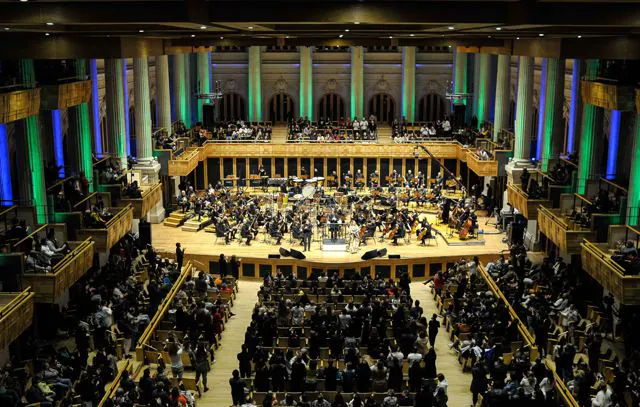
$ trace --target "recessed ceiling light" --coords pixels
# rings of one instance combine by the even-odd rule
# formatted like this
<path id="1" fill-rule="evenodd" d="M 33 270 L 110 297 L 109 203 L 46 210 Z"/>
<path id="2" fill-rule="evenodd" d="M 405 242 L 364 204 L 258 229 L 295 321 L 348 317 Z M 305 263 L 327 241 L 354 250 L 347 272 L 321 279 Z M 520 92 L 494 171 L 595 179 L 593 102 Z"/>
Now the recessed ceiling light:
<path id="1" fill-rule="evenodd" d="M 252 26 L 248 26 L 248 29 L 251 30 L 255 27 Z"/>
<path id="2" fill-rule="evenodd" d="M 389 35 L 389 39 L 392 39 L 394 37 L 390 36 Z"/>
<path id="3" fill-rule="evenodd" d="M 204 26 L 200 26 L 200 29 L 204 30 L 204 29 L 208 28 L 207 27 L 203 25 Z"/>
<path id="4" fill-rule="evenodd" d="M 5 28 L 3 29 L 7 31 L 11 29 L 9 27 L 5 27 Z"/>
<path id="5" fill-rule="evenodd" d="M 358 21 L 354 21 L 354 24 L 358 25 L 361 23 Z"/>
<path id="6" fill-rule="evenodd" d="M 47 22 L 46 25 L 48 26 L 52 26 L 55 24 L 52 22 Z"/>
<path id="7" fill-rule="evenodd" d="M 194 34 L 191 35 L 192 38 L 197 36 Z"/>
<path id="8" fill-rule="evenodd" d="M 45 33 L 45 36 L 50 36 L 50 33 Z"/>
<path id="9" fill-rule="evenodd" d="M 500 31 L 503 29 L 500 27 L 496 27 L 496 30 Z"/>
<path id="10" fill-rule="evenodd" d="M 222 40 L 225 38 L 222 36 L 219 38 Z"/>
<path id="11" fill-rule="evenodd" d="M 582 38 L 582 35 L 578 35 L 577 38 L 580 38 L 578 39 Z"/>
<path id="12" fill-rule="evenodd" d="M 488 38 L 491 38 L 493 36 L 489 35 L 488 34 Z"/>
<path id="13" fill-rule="evenodd" d="M 521 37 L 516 37 L 517 40 L 521 39 L 519 38 Z"/>
<path id="14" fill-rule="evenodd" d="M 144 30 L 142 29 L 139 30 L 140 33 L 144 33 Z"/>
<path id="15" fill-rule="evenodd" d="M 343 30 L 346 32 L 350 32 L 350 30 L 348 29 Z"/>
<path id="16" fill-rule="evenodd" d="M 410 37 L 414 37 L 416 35 L 414 34 L 410 34 Z"/>
<path id="17" fill-rule="evenodd" d="M 341 34 L 340 33 L 339 38 L 343 38 L 343 36 L 345 35 Z"/>
<path id="18" fill-rule="evenodd" d="M 20 2 L 26 2 L 29 0 L 20 0 Z"/>
<path id="19" fill-rule="evenodd" d="M 545 34 L 541 33 L 540 32 L 539 37 L 544 37 L 544 35 Z"/>
<path id="20" fill-rule="evenodd" d="M 289 39 L 290 37 L 288 35 L 284 38 Z"/>
<path id="21" fill-rule="evenodd" d="M 453 26 L 449 26 L 448 28 L 449 30 L 453 30 L 456 28 Z"/>

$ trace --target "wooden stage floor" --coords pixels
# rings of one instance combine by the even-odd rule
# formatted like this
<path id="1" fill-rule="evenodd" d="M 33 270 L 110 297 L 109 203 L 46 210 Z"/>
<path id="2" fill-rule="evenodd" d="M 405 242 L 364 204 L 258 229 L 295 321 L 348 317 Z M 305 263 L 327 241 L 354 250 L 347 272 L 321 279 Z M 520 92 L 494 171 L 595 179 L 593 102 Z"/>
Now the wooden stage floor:
<path id="1" fill-rule="evenodd" d="M 358 253 L 321 251 L 319 242 L 312 242 L 311 250 L 305 253 L 307 260 L 322 262 L 350 262 L 359 261 L 361 256 L 367 251 L 376 248 L 387 248 L 389 254 L 397 254 L 405 258 L 415 258 L 453 256 L 459 256 L 463 257 L 486 254 L 496 254 L 508 248 L 502 241 L 505 235 L 499 232 L 490 224 L 485 226 L 486 218 L 477 218 L 480 229 L 484 231 L 484 244 L 479 244 L 473 239 L 468 241 L 471 245 L 448 245 L 441 236 L 437 236 L 436 241 L 430 239 L 427 246 L 421 246 L 414 236 L 407 245 L 401 238 L 399 246 L 393 246 L 389 241 L 379 242 L 377 237 L 375 243 L 369 239 L 367 246 L 361 246 Z M 263 233 L 258 234 L 258 239 L 251 242 L 250 247 L 236 241 L 226 246 L 221 238 L 216 245 L 216 234 L 203 231 L 193 232 L 183 231 L 179 228 L 170 227 L 159 224 L 152 224 L 152 244 L 159 253 L 175 254 L 175 245 L 178 241 L 186 250 L 186 254 L 217 256 L 221 254 L 252 258 L 267 258 L 269 254 L 277 254 L 280 247 L 302 250 L 302 246 L 296 241 L 289 245 L 289 233 L 282 239 L 281 246 L 261 242 Z"/>

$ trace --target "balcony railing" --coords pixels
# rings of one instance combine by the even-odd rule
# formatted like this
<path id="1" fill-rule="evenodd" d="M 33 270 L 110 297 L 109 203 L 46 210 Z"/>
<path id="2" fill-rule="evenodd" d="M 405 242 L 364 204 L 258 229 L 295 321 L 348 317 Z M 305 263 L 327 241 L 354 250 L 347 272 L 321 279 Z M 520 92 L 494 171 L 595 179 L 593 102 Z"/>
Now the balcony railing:
<path id="1" fill-rule="evenodd" d="M 139 186 L 143 193 L 141 198 L 125 198 L 120 199 L 120 203 L 126 205 L 131 205 L 133 208 L 133 215 L 135 219 L 143 219 L 151 209 L 153 209 L 162 198 L 162 185 L 158 182 L 157 184 L 148 186 L 146 185 Z"/>
<path id="2" fill-rule="evenodd" d="M 34 294 L 29 287 L 19 293 L 0 293 L 0 350 L 5 349 L 9 344 L 15 340 L 32 324 L 34 307 Z"/>
<path id="3" fill-rule="evenodd" d="M 106 223 L 106 227 L 101 229 L 95 228 L 81 229 L 76 232 L 79 239 L 84 240 L 92 237 L 95 242 L 95 249 L 101 251 L 108 251 L 123 237 L 131 230 L 133 219 L 133 208 L 130 204 L 122 208 L 112 208 L 113 217 Z"/>

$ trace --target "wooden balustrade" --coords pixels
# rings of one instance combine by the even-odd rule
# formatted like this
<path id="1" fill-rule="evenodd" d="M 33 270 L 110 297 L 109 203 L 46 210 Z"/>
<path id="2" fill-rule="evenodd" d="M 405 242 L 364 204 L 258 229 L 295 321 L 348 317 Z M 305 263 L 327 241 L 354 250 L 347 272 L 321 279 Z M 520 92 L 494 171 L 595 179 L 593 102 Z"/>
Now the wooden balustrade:
<path id="1" fill-rule="evenodd" d="M 595 240 L 597 234 L 589 229 L 582 228 L 569 221 L 565 220 L 561 214 L 560 210 L 554 209 L 550 209 L 544 206 L 538 206 L 538 222 L 541 232 L 563 251 L 571 255 L 580 253 L 580 244 L 584 239 Z"/>
<path id="2" fill-rule="evenodd" d="M 123 198 L 120 200 L 121 204 L 128 205 L 132 205 L 133 209 L 133 215 L 135 219 L 141 219 L 145 217 L 149 211 L 155 207 L 162 198 L 162 187 L 160 183 L 150 186 L 141 186 L 142 194 L 142 198 Z"/>
<path id="3" fill-rule="evenodd" d="M 522 214 L 525 218 L 534 220 L 538 218 L 538 206 L 552 207 L 551 201 L 542 199 L 529 199 L 528 194 L 523 191 L 520 187 L 514 184 L 508 184 L 507 189 L 507 201 Z"/>
<path id="4" fill-rule="evenodd" d="M 640 305 L 640 276 L 625 275 L 625 270 L 621 265 L 614 261 L 608 253 L 607 244 L 599 244 L 584 240 L 581 244 L 581 263 L 584 270 L 593 278 L 618 299 L 623 305 Z"/>
<path id="5" fill-rule="evenodd" d="M 608 83 L 595 81 L 583 80 L 580 85 L 580 90 L 581 98 L 584 103 L 589 104 L 609 110 L 633 111 L 635 103 L 634 96 L 634 86 L 622 86 L 615 82 Z"/>
<path id="6" fill-rule="evenodd" d="M 20 293 L 0 293 L 0 350 L 5 349 L 9 344 L 15 340 L 32 324 L 34 308 L 34 294 L 31 290 L 30 286 Z"/>
<path id="7" fill-rule="evenodd" d="M 496 159 L 488 160 L 481 160 L 475 152 L 476 151 L 468 151 L 465 160 L 462 160 L 467 162 L 468 168 L 474 172 L 479 176 L 498 176 L 498 162 Z"/>
<path id="8" fill-rule="evenodd" d="M 23 286 L 32 286 L 35 292 L 35 302 L 40 303 L 55 303 L 62 298 L 66 291 L 82 277 L 93 266 L 94 252 L 94 243 L 90 237 L 82 242 L 68 242 L 73 249 L 64 258 L 54 265 L 50 273 L 46 273 L 25 272 L 22 278 Z"/>
<path id="9" fill-rule="evenodd" d="M 7 123 L 23 119 L 27 117 L 37 115 L 40 110 L 40 88 L 35 88 L 36 89 L 18 90 L 4 93 L 0 93 L 0 123 Z"/>
<path id="10" fill-rule="evenodd" d="M 44 237 L 48 229 L 52 228 L 54 231 L 56 239 L 63 242 L 67 240 L 66 225 L 64 224 L 45 224 L 40 226 L 35 229 L 31 233 L 21 240 L 15 243 L 12 247 L 12 252 L 24 252 L 31 247 L 33 240 L 37 238 L 39 239 Z M 38 240 L 37 244 L 41 243 Z"/>
<path id="11" fill-rule="evenodd" d="M 131 376 L 134 376 L 133 366 L 133 362 L 130 360 L 126 360 L 120 366 L 112 382 L 109 383 L 105 388 L 105 393 L 98 405 L 98 407 L 105 407 L 110 405 L 110 399 L 114 398 L 118 389 L 120 386 L 120 382 L 123 375 L 124 371 L 128 371 Z"/>
<path id="12" fill-rule="evenodd" d="M 66 109 L 84 103 L 89 103 L 91 95 L 91 80 L 76 80 L 76 81 L 54 85 L 43 86 L 41 93 L 41 109 L 45 110 Z"/>
<path id="13" fill-rule="evenodd" d="M 80 229 L 77 232 L 78 239 L 85 240 L 91 237 L 95 240 L 95 249 L 99 251 L 108 251 L 124 236 L 131 230 L 133 219 L 133 208 L 130 204 L 122 208 L 112 208 L 111 211 L 117 211 L 111 219 L 106 223 L 106 227 L 101 229 L 96 228 Z"/>
<path id="14" fill-rule="evenodd" d="M 144 353 L 150 342 L 152 334 L 157 330 L 160 323 L 168 311 L 176 295 L 181 288 L 186 279 L 186 277 L 192 273 L 192 269 L 193 267 L 191 262 L 187 262 L 183 267 L 183 269 L 180 275 L 171 288 L 161 303 L 146 329 L 140 337 L 136 346 L 136 361 L 144 361 Z"/>
<path id="15" fill-rule="evenodd" d="M 202 148 L 188 148 L 184 153 L 177 157 L 173 158 L 169 161 L 168 176 L 186 176 L 190 174 L 196 168 L 198 164 L 202 159 Z"/>

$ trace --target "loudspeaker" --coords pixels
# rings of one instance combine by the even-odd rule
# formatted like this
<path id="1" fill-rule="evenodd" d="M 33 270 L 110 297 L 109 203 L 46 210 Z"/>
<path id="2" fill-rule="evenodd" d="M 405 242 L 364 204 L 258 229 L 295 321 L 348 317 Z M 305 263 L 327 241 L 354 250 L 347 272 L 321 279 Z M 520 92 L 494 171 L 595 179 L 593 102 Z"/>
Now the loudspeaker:
<path id="1" fill-rule="evenodd" d="M 387 249 L 385 248 L 378 250 L 378 256 L 381 257 L 385 257 L 383 256 L 387 255 Z"/>
<path id="2" fill-rule="evenodd" d="M 291 249 L 290 252 L 290 254 L 293 258 L 302 260 L 307 258 L 306 257 L 302 252 L 301 252 L 297 250 L 293 249 Z"/>
<path id="3" fill-rule="evenodd" d="M 279 247 L 279 252 L 282 257 L 287 257 L 291 256 L 291 252 L 281 247 L 280 249 Z"/>
<path id="4" fill-rule="evenodd" d="M 374 249 L 364 253 L 361 257 L 362 260 L 367 260 L 372 259 L 378 256 L 378 251 L 375 249 Z"/>
<path id="5" fill-rule="evenodd" d="M 391 259 L 399 259 L 400 257 L 400 255 L 396 254 L 392 254 L 388 255 L 388 258 Z"/>
<path id="6" fill-rule="evenodd" d="M 269 254 L 268 257 L 270 259 L 279 259 L 281 256 L 278 254 Z"/>
<path id="7" fill-rule="evenodd" d="M 151 228 L 150 223 L 145 221 L 146 220 L 141 220 L 139 224 L 139 244 L 140 248 L 145 248 L 148 244 L 152 244 L 151 235 Z"/>
<path id="8" fill-rule="evenodd" d="M 210 128 L 214 126 L 215 122 L 215 114 L 214 105 L 212 104 L 204 104 L 202 108 L 203 110 L 203 127 L 206 128 Z"/>

